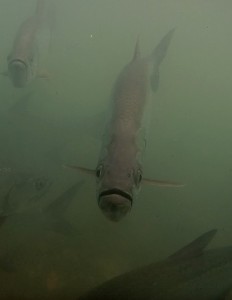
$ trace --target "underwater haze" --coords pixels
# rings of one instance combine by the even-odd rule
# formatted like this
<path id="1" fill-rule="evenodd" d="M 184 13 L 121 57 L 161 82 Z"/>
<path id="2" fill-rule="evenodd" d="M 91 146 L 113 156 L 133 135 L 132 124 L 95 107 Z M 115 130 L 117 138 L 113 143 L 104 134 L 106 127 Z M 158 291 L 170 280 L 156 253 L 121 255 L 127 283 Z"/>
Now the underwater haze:
<path id="1" fill-rule="evenodd" d="M 53 22 L 45 20 L 38 37 L 39 69 L 49 75 L 45 78 L 36 78 L 23 88 L 14 87 L 9 77 L 4 74 L 0 77 L 0 123 L 0 283 L 1 299 L 76 299 L 86 291 L 115 276 L 143 265 L 163 259 L 204 232 L 217 227 L 219 233 L 210 247 L 232 245 L 232 223 L 231 219 L 232 203 L 232 74 L 232 42 L 231 37 L 232 3 L 228 0 L 60 0 L 46 2 L 46 7 L 50 6 L 48 19 Z M 152 95 L 151 117 L 144 156 L 143 174 L 147 177 L 182 182 L 185 187 L 169 188 L 144 185 L 133 203 L 131 212 L 119 222 L 115 223 L 107 219 L 99 209 L 96 197 L 96 179 L 68 167 L 67 165 L 81 166 L 92 169 L 96 168 L 101 146 L 104 127 L 104 115 L 109 106 L 112 87 L 119 73 L 126 64 L 131 61 L 138 36 L 142 56 L 149 55 L 166 33 L 175 28 L 169 48 L 160 68 L 158 91 Z M 22 22 L 35 12 L 36 0 L 0 0 L 0 73 L 7 71 L 7 57 L 11 50 L 16 33 Z"/>

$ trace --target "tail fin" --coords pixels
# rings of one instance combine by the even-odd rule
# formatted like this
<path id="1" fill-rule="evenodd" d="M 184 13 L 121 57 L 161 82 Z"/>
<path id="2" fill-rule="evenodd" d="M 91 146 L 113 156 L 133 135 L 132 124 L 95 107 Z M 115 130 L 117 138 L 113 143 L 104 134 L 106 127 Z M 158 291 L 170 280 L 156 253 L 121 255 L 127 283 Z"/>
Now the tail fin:
<path id="1" fill-rule="evenodd" d="M 152 54 L 154 60 L 155 58 L 157 67 L 159 67 L 159 66 L 163 60 L 166 55 L 168 47 L 170 43 L 172 37 L 174 33 L 175 29 L 172 29 L 162 38 L 160 42 L 154 50 Z"/>
<path id="2" fill-rule="evenodd" d="M 38 24 L 41 24 L 44 18 L 45 5 L 45 1 L 43 0 L 37 0 L 36 4 L 35 15 L 37 19 Z"/>
<path id="3" fill-rule="evenodd" d="M 171 39 L 174 33 L 175 29 L 172 29 L 162 38 L 160 42 L 154 50 L 149 58 L 154 62 L 153 70 L 150 79 L 151 85 L 153 92 L 156 92 L 158 88 L 159 80 L 159 67 L 163 60 L 166 55 Z"/>

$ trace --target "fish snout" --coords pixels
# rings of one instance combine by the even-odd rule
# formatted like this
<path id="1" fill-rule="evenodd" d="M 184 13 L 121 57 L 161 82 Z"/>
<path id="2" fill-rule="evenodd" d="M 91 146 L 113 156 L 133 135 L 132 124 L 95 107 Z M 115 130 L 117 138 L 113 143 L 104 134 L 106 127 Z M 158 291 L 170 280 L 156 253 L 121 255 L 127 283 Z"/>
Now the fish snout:
<path id="1" fill-rule="evenodd" d="M 16 58 L 8 63 L 8 69 L 9 75 L 11 79 L 14 86 L 18 88 L 24 87 L 26 85 L 27 81 L 27 66 L 25 62 Z"/>
<path id="2" fill-rule="evenodd" d="M 131 195 L 130 194 L 118 189 L 112 189 L 104 191 L 99 195 L 98 201 L 98 204 L 103 213 L 109 220 L 114 221 L 116 222 L 120 220 L 130 212 L 132 205 L 133 200 Z"/>

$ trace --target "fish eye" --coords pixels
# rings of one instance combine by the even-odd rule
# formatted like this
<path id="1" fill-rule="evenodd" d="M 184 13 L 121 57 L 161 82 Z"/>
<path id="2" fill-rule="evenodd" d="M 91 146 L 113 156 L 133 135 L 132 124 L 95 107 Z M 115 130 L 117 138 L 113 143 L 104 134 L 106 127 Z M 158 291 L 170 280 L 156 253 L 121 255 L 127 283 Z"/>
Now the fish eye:
<path id="1" fill-rule="evenodd" d="M 103 172 L 103 165 L 99 165 L 96 170 L 96 177 L 99 178 L 102 176 Z"/>

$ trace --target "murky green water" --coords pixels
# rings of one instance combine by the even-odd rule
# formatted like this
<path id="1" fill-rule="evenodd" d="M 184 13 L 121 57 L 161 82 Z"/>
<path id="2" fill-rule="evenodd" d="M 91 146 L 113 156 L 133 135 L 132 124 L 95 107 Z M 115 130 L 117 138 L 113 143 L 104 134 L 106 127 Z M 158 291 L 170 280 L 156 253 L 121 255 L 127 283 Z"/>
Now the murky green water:
<path id="1" fill-rule="evenodd" d="M 10 188 L 21 179 L 45 178 L 52 183 L 48 191 L 29 205 L 27 199 L 39 191 L 24 187 L 26 192 L 9 194 L 19 198 L 11 200 L 20 209 L 20 213 L 12 214 L 3 222 L 0 233 L 0 292 L 3 299 L 75 299 L 86 290 L 116 275 L 144 264 L 165 257 L 193 238 L 212 228 L 218 228 L 219 232 L 212 246 L 230 244 L 232 228 L 231 218 L 232 200 L 231 176 L 232 124 L 231 120 L 232 102 L 231 71 L 232 67 L 231 52 L 232 48 L 231 35 L 231 1 L 151 0 L 88 0 L 84 1 L 70 0 L 56 0 L 56 17 L 52 47 L 49 51 L 41 51 L 40 67 L 50 73 L 49 79 L 38 79 L 23 89 L 15 89 L 7 77 L 0 77 L 1 100 L 0 105 L 1 118 L 0 137 L 0 192 L 2 205 Z M 186 187 L 178 189 L 143 187 L 129 215 L 119 223 L 112 223 L 104 217 L 97 206 L 95 180 L 62 166 L 72 164 L 95 168 L 101 145 L 97 128 L 102 128 L 98 117 L 107 107 L 112 86 L 119 71 L 131 59 L 135 42 L 139 33 L 142 54 L 147 55 L 172 27 L 176 28 L 168 53 L 161 67 L 159 91 L 153 96 L 152 118 L 145 157 L 144 172 L 146 176 L 184 182 Z M 0 0 L 0 68 L 2 72 L 7 69 L 6 58 L 10 51 L 16 30 L 24 19 L 34 11 L 35 0 Z M 43 214 L 47 206 L 66 190 L 83 178 L 83 182 L 64 214 L 66 219 L 77 231 L 72 235 L 60 233 L 49 222 L 50 215 Z M 27 109 L 29 117 L 21 117 L 13 108 L 21 100 L 30 92 L 31 96 Z M 46 33 L 40 39 L 47 41 Z"/>

